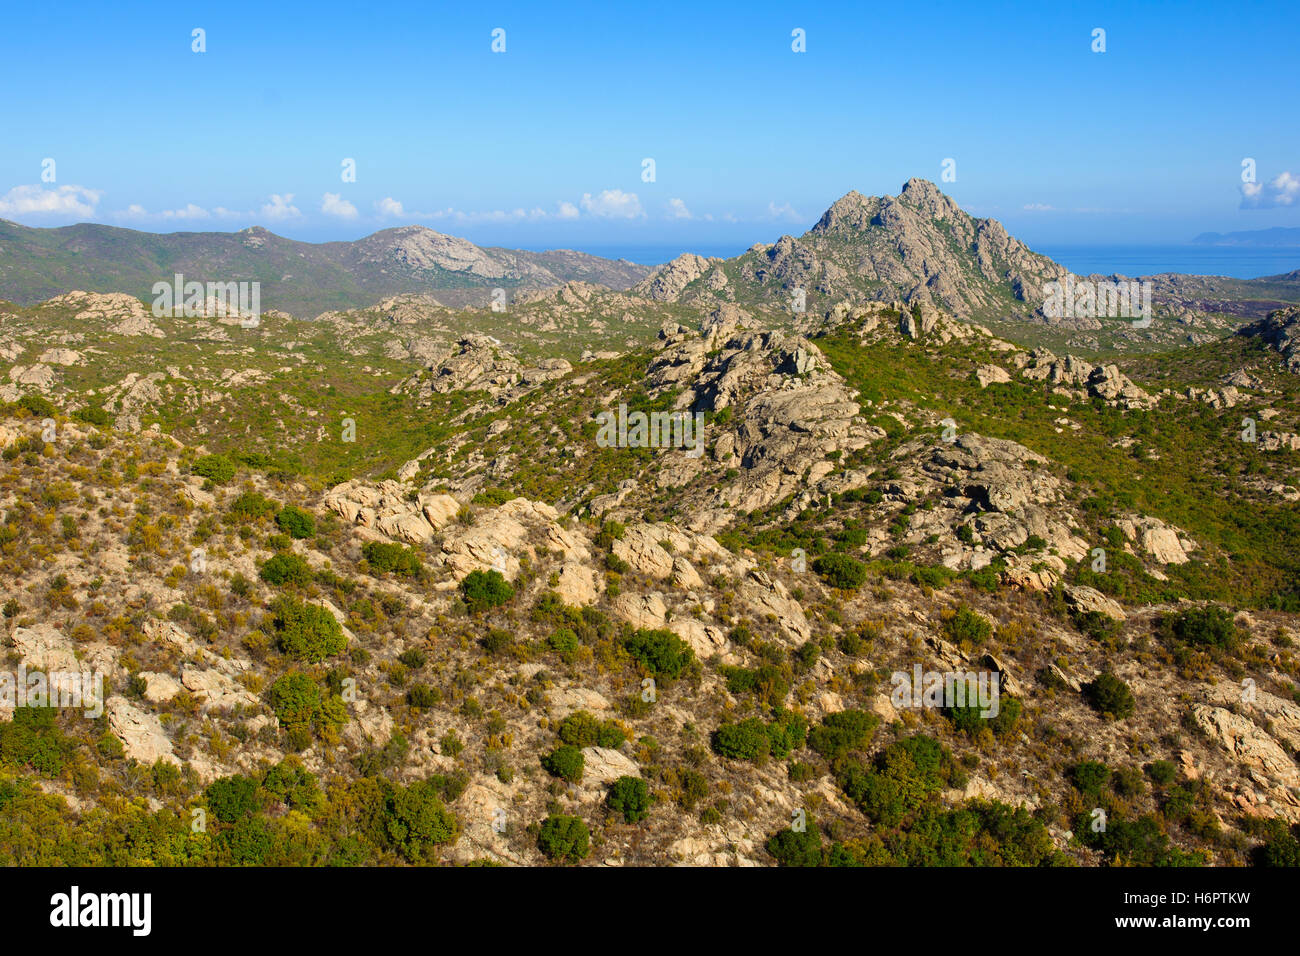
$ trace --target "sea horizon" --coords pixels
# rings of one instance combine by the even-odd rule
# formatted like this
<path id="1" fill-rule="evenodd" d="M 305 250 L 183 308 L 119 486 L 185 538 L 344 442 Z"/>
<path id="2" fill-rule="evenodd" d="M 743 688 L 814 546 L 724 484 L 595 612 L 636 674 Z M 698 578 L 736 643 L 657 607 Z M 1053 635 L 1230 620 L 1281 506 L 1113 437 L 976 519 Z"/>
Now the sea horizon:
<path id="1" fill-rule="evenodd" d="M 1262 248 L 1198 245 L 1189 243 L 1115 244 L 1048 244 L 1029 247 L 1035 252 L 1045 255 L 1079 275 L 1089 274 L 1139 276 L 1173 273 L 1196 275 L 1215 275 L 1243 279 L 1273 276 L 1300 269 L 1300 248 Z M 731 258 L 746 251 L 750 245 L 714 243 L 695 246 L 666 244 L 598 244 L 575 247 L 577 251 L 610 259 L 621 259 L 647 266 L 661 265 L 687 252 L 707 257 Z M 550 251 L 556 246 L 528 246 L 529 251 Z"/>

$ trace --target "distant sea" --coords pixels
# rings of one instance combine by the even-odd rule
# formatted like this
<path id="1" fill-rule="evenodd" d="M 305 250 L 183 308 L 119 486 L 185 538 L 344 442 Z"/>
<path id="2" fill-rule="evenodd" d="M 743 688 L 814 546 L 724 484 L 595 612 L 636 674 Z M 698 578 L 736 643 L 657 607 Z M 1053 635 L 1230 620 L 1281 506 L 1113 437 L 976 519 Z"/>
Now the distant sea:
<path id="1" fill-rule="evenodd" d="M 1099 274 L 1108 275 L 1117 273 L 1135 277 L 1169 272 L 1202 275 L 1217 275 L 1235 278 L 1252 278 L 1275 275 L 1300 269 L 1300 248 L 1257 248 L 1184 244 L 1178 245 L 1086 246 L 1082 245 L 1061 246 L 1053 245 L 1030 246 L 1034 251 L 1046 255 L 1078 275 Z"/>
<path id="2" fill-rule="evenodd" d="M 740 255 L 750 247 L 752 244 L 706 244 L 699 246 L 661 245 L 604 245 L 582 246 L 580 251 L 593 255 L 611 259 L 623 259 L 640 264 L 653 266 L 668 262 L 680 255 L 689 252 L 708 258 L 716 257 L 729 258 Z"/>
<path id="3" fill-rule="evenodd" d="M 1033 251 L 1046 255 L 1077 274 L 1119 274 L 1138 276 L 1170 272 L 1248 278 L 1275 275 L 1300 269 L 1300 248 L 1260 248 L 1180 244 L 1182 245 L 1030 245 Z M 584 246 L 581 251 L 611 259 L 620 259 L 651 266 L 667 262 L 687 251 L 707 257 L 734 257 L 746 251 L 749 245 L 713 245 L 692 247 L 673 245 L 602 245 Z"/>

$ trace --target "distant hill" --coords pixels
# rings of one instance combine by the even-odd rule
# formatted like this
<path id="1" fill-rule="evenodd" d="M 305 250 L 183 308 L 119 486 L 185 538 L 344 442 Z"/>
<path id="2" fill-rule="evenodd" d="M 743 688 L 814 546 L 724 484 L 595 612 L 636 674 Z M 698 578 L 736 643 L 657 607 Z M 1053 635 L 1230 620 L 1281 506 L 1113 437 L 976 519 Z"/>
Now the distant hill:
<path id="1" fill-rule="evenodd" d="M 966 319 L 1027 318 L 1040 310 L 1045 282 L 1063 279 L 1069 271 L 1010 236 L 997 220 L 971 217 L 931 182 L 914 178 L 905 184 L 898 196 L 867 197 L 853 190 L 834 203 L 811 230 L 799 237 L 783 236 L 773 245 L 756 245 L 740 256 L 725 260 L 685 255 L 658 269 L 632 291 L 663 301 L 710 299 L 748 303 L 788 301 L 797 289 L 804 290 L 808 311 L 818 311 L 840 301 L 893 301 L 934 306 Z"/>
<path id="2" fill-rule="evenodd" d="M 1208 232 L 1200 234 L 1192 240 L 1193 244 L 1219 246 L 1274 247 L 1300 247 L 1300 228 L 1275 227 L 1267 229 L 1224 233 Z"/>
<path id="3" fill-rule="evenodd" d="M 307 243 L 284 238 L 258 226 L 235 232 L 186 232 L 158 234 L 88 223 L 53 229 L 31 228 L 0 219 L 0 298 L 28 305 L 74 289 L 98 292 L 123 292 L 147 299 L 154 283 L 179 273 L 198 281 L 261 281 L 261 305 L 304 317 L 330 310 L 365 307 L 384 297 L 406 293 L 426 293 L 449 305 L 486 305 L 493 289 L 527 290 L 557 287 L 575 279 L 624 290 L 650 273 L 648 266 L 566 250 L 534 252 L 482 247 L 417 225 L 387 229 L 352 242 Z"/>

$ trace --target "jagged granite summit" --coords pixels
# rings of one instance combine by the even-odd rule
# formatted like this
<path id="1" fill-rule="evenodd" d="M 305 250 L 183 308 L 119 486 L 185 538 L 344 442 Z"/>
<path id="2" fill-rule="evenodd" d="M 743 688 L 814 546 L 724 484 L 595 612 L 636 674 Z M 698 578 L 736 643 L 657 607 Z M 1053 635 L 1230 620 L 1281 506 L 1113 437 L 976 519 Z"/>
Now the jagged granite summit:
<path id="1" fill-rule="evenodd" d="M 834 203 L 811 230 L 799 237 L 783 236 L 773 245 L 756 245 L 738 258 L 722 260 L 685 255 L 664 266 L 632 288 L 634 293 L 662 301 L 722 300 L 747 303 L 791 301 L 799 289 L 804 290 L 806 312 L 818 311 L 826 304 L 844 301 L 893 301 L 939 307 L 960 318 L 1040 317 L 1044 284 L 1063 280 L 1069 271 L 1010 236 L 997 220 L 971 217 L 931 182 L 913 177 L 897 196 L 867 197 L 853 190 Z"/>

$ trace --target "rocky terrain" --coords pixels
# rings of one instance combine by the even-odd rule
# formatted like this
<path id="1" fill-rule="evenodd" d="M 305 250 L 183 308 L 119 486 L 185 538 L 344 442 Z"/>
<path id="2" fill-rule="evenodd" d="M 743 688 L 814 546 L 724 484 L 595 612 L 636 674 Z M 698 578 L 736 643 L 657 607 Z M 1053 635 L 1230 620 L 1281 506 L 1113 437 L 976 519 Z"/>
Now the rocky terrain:
<path id="1" fill-rule="evenodd" d="M 914 178 L 905 183 L 897 196 L 869 197 L 851 191 L 832 205 L 809 231 L 798 237 L 782 236 L 773 244 L 757 244 L 743 255 L 727 260 L 685 254 L 661 266 L 631 288 L 634 294 L 659 302 L 733 303 L 783 314 L 795 322 L 838 306 L 901 303 L 905 309 L 939 310 L 963 320 L 977 320 L 1007 334 L 1025 335 L 1024 322 L 1037 326 L 1030 334 L 1040 343 L 1098 352 L 1108 349 L 1129 351 L 1208 342 L 1233 332 L 1241 321 L 1300 300 L 1300 284 L 1294 274 L 1251 280 L 1169 274 L 1137 278 L 1118 275 L 1075 277 L 1092 283 L 1142 281 L 1151 284 L 1153 321 L 1137 327 L 1131 318 L 1081 315 L 1053 316 L 1045 309 L 1048 283 L 1065 283 L 1070 271 L 1044 256 L 1034 253 L 995 220 L 972 217 L 930 182 Z"/>
<path id="2" fill-rule="evenodd" d="M 0 561 L 8 667 L 103 675 L 103 715 L 0 711 L 0 795 L 60 834 L 42 851 L 50 861 L 122 862 L 111 834 L 147 822 L 153 834 L 134 852 L 160 862 L 770 865 L 774 863 L 1242 864 L 1287 857 L 1300 816 L 1296 514 L 1300 411 L 1285 310 L 1250 331 L 1171 358 L 1101 363 L 1014 342 L 928 303 L 847 298 L 796 322 L 761 307 L 705 300 L 667 305 L 648 330 L 649 287 L 622 294 L 579 283 L 521 299 L 511 347 L 434 298 L 402 296 L 303 323 L 284 314 L 247 329 L 237 319 L 194 321 L 184 335 L 128 297 L 80 293 L 5 313 L 0 431 Z M 998 675 L 1001 717 L 905 703 L 894 676 L 916 670 Z M 702 448 L 601 446 L 595 418 L 616 407 L 701 417 Z M 548 354 L 546 323 L 628 328 L 624 348 Z M 867 210 L 856 199 L 825 221 L 824 233 L 854 227 Z M 366 395 L 376 403 L 351 436 L 335 417 Z M 242 402 L 270 394 L 268 420 Z M 1239 435 L 1243 415 L 1259 423 L 1252 443 Z M 11 828 L 0 853 L 21 857 Z"/>
<path id="3" fill-rule="evenodd" d="M 1246 865 L 1300 860 L 1300 390 L 1294 305 L 1234 325 L 1219 311 L 1127 350 L 1084 347 L 1106 330 L 1078 328 L 1053 338 L 1023 313 L 1025 289 L 1062 273 L 987 220 L 970 219 L 931 185 L 913 179 L 898 197 L 845 196 L 808 234 L 726 261 L 687 257 L 625 283 L 566 253 L 522 260 L 423 230 L 391 230 L 354 245 L 348 265 L 514 284 L 505 304 L 473 308 L 427 283 L 296 315 L 160 317 L 131 293 L 68 288 L 40 302 L 0 304 L 0 705 L 38 670 L 57 691 L 85 672 L 103 681 L 99 707 L 0 706 L 0 861 L 61 864 Z M 903 693 L 928 673 L 997 681 L 996 708 Z M 234 240 L 273 250 L 279 239 L 256 232 Z M 793 286 L 807 289 L 804 311 L 788 308 Z"/>
<path id="4" fill-rule="evenodd" d="M 539 252 L 478 247 L 466 240 L 416 225 L 387 229 L 352 242 L 309 243 L 286 239 L 258 226 L 232 233 L 187 232 L 156 235 L 92 223 L 49 229 L 31 228 L 0 219 L 0 298 L 28 305 L 71 290 L 131 294 L 145 299 L 158 279 L 180 273 L 199 282 L 260 281 L 262 305 L 304 318 L 330 309 L 364 308 L 385 297 L 402 294 L 430 294 L 449 304 L 487 307 L 495 287 L 509 291 L 558 287 L 569 281 L 593 282 L 616 289 L 627 288 L 648 274 L 649 268 L 626 261 L 613 261 L 570 250 Z"/>

